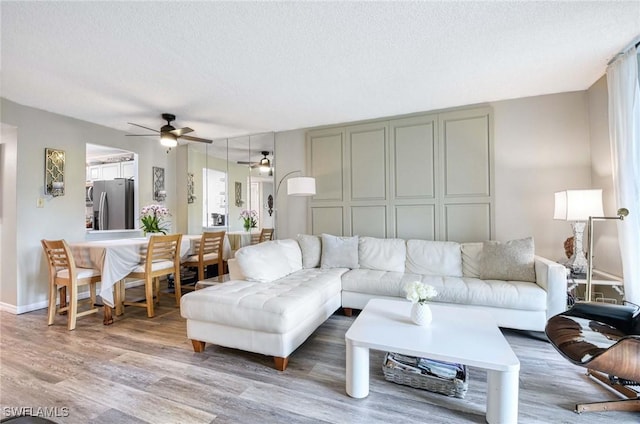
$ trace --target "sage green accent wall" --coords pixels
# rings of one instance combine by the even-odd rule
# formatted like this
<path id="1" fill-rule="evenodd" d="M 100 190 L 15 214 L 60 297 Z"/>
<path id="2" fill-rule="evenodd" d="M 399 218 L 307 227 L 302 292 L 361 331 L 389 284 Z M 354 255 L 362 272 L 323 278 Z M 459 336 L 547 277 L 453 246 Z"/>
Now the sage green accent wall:
<path id="1" fill-rule="evenodd" d="M 430 114 L 415 115 L 407 118 L 377 120 L 363 124 L 343 126 L 309 131 L 307 135 L 307 149 L 311 175 L 316 177 L 318 194 L 311 199 L 311 232 L 315 234 L 326 233 L 334 234 L 464 241 L 479 241 L 491 238 L 493 229 L 493 215 L 492 126 L 490 108 L 483 107 Z"/>

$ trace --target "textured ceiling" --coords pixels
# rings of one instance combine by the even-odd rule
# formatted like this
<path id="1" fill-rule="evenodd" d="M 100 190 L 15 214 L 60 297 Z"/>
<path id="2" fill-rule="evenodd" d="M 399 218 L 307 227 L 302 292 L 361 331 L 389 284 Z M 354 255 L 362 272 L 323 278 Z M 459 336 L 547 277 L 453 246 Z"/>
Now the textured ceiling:
<path id="1" fill-rule="evenodd" d="M 138 134 L 128 121 L 159 129 L 162 111 L 177 114 L 176 127 L 188 126 L 195 129 L 195 136 L 211 138 L 284 130 L 381 117 L 519 97 L 586 89 L 605 73 L 607 62 L 640 34 L 640 1 L 622 2 L 162 2 L 1 2 L 1 95 L 15 102 Z"/>

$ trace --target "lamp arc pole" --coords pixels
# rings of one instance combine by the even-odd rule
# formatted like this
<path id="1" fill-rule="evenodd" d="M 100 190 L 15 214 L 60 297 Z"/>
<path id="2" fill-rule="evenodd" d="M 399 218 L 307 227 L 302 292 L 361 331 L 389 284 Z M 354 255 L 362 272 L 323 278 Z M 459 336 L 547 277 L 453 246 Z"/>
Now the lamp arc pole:
<path id="1" fill-rule="evenodd" d="M 277 198 L 281 184 L 284 182 L 287 177 L 295 173 L 300 173 L 303 171 L 299 170 L 295 170 L 287 173 L 281 178 L 277 186 L 275 194 L 276 200 L 277 202 Z"/>

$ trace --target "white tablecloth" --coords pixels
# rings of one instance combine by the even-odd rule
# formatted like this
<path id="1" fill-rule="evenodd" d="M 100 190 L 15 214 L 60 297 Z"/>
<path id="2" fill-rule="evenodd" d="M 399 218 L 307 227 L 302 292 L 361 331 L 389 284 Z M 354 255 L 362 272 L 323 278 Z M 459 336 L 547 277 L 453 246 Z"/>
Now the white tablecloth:
<path id="1" fill-rule="evenodd" d="M 76 266 L 84 268 L 92 268 L 100 270 L 102 275 L 101 280 L 100 295 L 104 303 L 110 307 L 114 307 L 113 286 L 132 271 L 144 261 L 149 240 L 145 238 L 124 239 L 69 243 Z M 179 255 L 183 258 L 191 254 L 191 246 L 201 237 L 187 235 L 182 237 Z"/>

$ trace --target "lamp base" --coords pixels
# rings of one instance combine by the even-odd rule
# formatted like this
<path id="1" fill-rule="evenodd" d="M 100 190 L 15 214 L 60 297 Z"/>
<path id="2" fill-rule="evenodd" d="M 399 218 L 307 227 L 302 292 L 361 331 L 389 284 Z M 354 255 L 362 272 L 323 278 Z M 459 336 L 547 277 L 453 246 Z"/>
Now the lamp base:
<path id="1" fill-rule="evenodd" d="M 571 268 L 573 274 L 586 274 L 588 267 L 588 263 L 583 248 L 583 235 L 586 223 L 584 222 L 573 222 L 572 227 L 574 235 L 573 238 L 573 253 L 570 259 L 565 265 L 569 268 Z"/>

